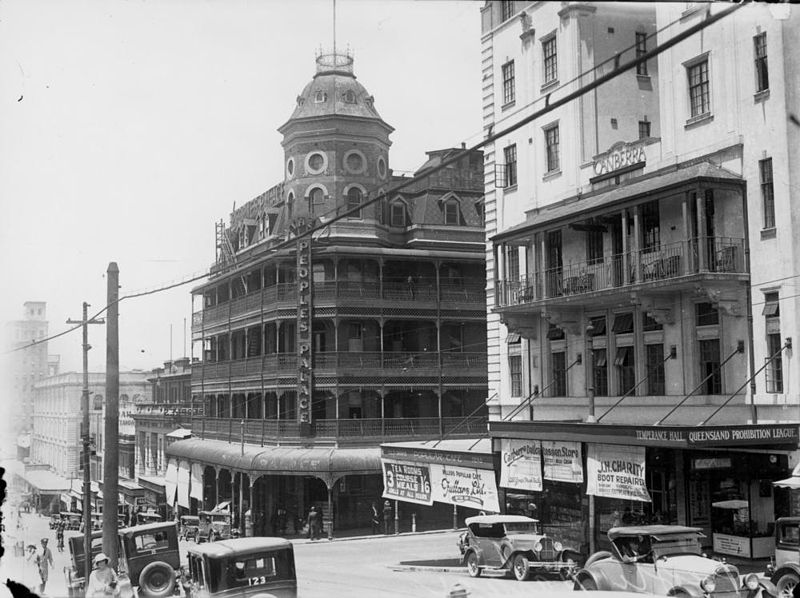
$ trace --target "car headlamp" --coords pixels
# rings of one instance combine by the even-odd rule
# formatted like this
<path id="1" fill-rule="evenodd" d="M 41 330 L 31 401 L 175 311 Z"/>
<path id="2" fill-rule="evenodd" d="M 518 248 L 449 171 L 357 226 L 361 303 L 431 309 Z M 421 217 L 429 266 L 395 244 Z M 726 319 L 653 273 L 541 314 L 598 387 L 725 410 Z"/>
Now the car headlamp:
<path id="1" fill-rule="evenodd" d="M 536 542 L 535 546 L 534 544 L 534 549 L 536 552 L 540 552 L 542 549 L 542 545 L 540 542 Z"/>
<path id="2" fill-rule="evenodd" d="M 716 587 L 716 582 L 714 577 L 709 576 L 704 579 L 700 582 L 700 586 L 703 590 L 703 591 L 707 593 L 711 593 L 715 591 Z"/>
<path id="3" fill-rule="evenodd" d="M 562 551 L 563 547 L 562 543 L 557 541 L 553 544 L 554 549 L 558 552 Z"/>
<path id="4" fill-rule="evenodd" d="M 755 573 L 751 573 L 746 575 L 744 579 L 744 583 L 746 587 L 750 590 L 756 590 L 759 585 L 759 581 L 758 577 Z"/>

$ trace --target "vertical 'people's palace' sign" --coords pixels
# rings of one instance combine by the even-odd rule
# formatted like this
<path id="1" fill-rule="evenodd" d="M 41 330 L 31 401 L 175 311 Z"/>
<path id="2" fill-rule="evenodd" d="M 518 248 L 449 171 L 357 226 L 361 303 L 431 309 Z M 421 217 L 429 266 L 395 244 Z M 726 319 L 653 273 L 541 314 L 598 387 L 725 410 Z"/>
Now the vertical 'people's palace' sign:
<path id="1" fill-rule="evenodd" d="M 297 314 L 296 327 L 297 371 L 297 413 L 298 421 L 301 425 L 301 433 L 310 434 L 311 414 L 311 402 L 313 394 L 313 373 L 312 366 L 313 362 L 312 347 L 312 305 L 311 250 L 311 241 L 310 236 L 299 236 L 311 228 L 313 223 L 310 219 L 301 217 L 295 220 L 292 225 L 292 232 L 298 236 L 296 247 Z"/>

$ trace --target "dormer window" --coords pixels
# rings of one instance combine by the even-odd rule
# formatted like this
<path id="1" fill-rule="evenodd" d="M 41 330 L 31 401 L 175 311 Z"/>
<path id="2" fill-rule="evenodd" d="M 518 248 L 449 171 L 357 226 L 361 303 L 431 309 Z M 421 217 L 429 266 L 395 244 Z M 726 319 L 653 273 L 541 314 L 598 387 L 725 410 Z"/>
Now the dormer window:
<path id="1" fill-rule="evenodd" d="M 460 223 L 459 204 L 455 199 L 450 199 L 444 203 L 444 223 L 447 225 L 457 225 Z"/>
<path id="2" fill-rule="evenodd" d="M 314 102 L 317 103 L 323 103 L 327 101 L 327 94 L 323 91 L 317 91 L 315 94 L 314 98 Z"/>
<path id="3" fill-rule="evenodd" d="M 406 227 L 406 206 L 401 200 L 397 200 L 392 203 L 390 209 L 390 225 L 393 227 Z"/>
<path id="4" fill-rule="evenodd" d="M 356 103 L 356 98 L 355 93 L 351 90 L 347 90 L 343 95 L 343 99 L 345 103 L 354 104 Z"/>

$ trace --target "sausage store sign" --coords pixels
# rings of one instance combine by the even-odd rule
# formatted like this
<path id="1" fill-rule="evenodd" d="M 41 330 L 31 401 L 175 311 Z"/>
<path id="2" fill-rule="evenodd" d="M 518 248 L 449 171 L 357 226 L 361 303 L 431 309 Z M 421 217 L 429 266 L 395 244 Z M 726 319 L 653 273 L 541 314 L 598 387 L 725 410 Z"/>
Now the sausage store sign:
<path id="1" fill-rule="evenodd" d="M 645 448 L 634 446 L 608 445 L 589 445 L 587 457 L 587 494 L 604 497 L 652 502 L 646 487 L 645 470 Z"/>
<path id="2" fill-rule="evenodd" d="M 384 489 L 383 498 L 400 500 L 430 506 L 433 502 L 431 487 L 431 476 L 429 466 L 420 464 L 407 464 L 382 460 L 384 479 Z"/>

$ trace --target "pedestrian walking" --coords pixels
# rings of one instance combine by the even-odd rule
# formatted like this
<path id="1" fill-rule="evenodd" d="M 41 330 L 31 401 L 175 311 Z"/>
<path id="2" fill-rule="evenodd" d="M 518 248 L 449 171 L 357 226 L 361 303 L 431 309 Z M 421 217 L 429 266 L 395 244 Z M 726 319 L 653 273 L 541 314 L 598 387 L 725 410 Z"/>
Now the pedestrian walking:
<path id="1" fill-rule="evenodd" d="M 391 504 L 389 500 L 385 500 L 383 507 L 384 529 L 384 534 L 388 535 L 390 532 L 390 524 L 392 517 L 392 508 Z"/>
<path id="2" fill-rule="evenodd" d="M 380 515 L 376 506 L 375 502 L 371 502 L 371 514 L 372 534 L 374 535 L 379 533 L 380 527 Z"/>
<path id="3" fill-rule="evenodd" d="M 320 514 L 316 507 L 312 506 L 309 512 L 307 520 L 308 528 L 308 537 L 313 541 L 319 539 L 320 535 Z"/>
<path id="4" fill-rule="evenodd" d="M 38 554 L 38 566 L 41 582 L 39 590 L 40 595 L 44 595 L 45 588 L 48 580 L 49 572 L 49 568 L 53 567 L 53 558 L 52 553 L 48 547 L 48 538 L 41 538 L 41 550 Z"/>
<path id="5" fill-rule="evenodd" d="M 117 577 L 116 573 L 108 565 L 109 558 L 102 552 L 97 554 L 94 560 L 95 569 L 90 574 L 85 593 L 86 598 L 117 598 L 120 594 Z"/>
<path id="6" fill-rule="evenodd" d="M 63 552 L 64 548 L 64 522 L 62 521 L 58 523 L 56 530 L 57 548 L 59 552 Z"/>
<path id="7" fill-rule="evenodd" d="M 39 567 L 39 555 L 36 547 L 34 544 L 30 544 L 25 547 L 25 563 L 23 570 L 23 582 L 32 592 L 36 591 L 38 586 L 36 578 L 38 577 Z"/>

